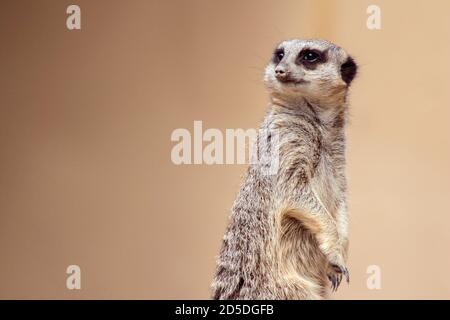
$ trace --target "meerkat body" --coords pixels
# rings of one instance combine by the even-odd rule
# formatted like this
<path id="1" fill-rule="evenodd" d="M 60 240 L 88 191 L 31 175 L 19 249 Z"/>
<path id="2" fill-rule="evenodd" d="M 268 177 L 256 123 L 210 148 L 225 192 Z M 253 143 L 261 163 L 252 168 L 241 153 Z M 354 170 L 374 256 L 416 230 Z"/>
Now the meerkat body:
<path id="1" fill-rule="evenodd" d="M 347 111 L 347 94 L 348 88 L 356 73 L 356 64 L 341 48 L 322 40 L 290 40 L 280 44 L 275 51 L 273 60 L 266 66 L 265 81 L 270 93 L 271 101 L 260 131 L 255 147 L 259 158 L 277 160 L 278 168 L 274 174 L 267 172 L 264 163 L 251 164 L 232 209 L 229 223 L 224 238 L 212 287 L 214 299 L 318 299 L 326 297 L 329 279 L 333 289 L 337 289 L 343 276 L 348 279 L 349 275 L 345 265 L 348 245 L 347 234 L 346 184 L 345 173 L 345 127 Z"/>

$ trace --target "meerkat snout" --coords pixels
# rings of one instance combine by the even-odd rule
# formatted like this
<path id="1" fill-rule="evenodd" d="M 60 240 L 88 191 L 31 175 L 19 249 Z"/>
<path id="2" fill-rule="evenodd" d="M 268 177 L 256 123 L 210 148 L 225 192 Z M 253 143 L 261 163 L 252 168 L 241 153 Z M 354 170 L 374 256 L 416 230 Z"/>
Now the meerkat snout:
<path id="1" fill-rule="evenodd" d="M 290 72 L 286 70 L 285 66 L 281 65 L 280 65 L 276 67 L 275 72 L 275 76 L 278 81 L 283 82 L 289 82 L 290 78 Z"/>
<path id="2" fill-rule="evenodd" d="M 275 72 L 277 79 L 283 78 L 287 75 L 286 74 L 284 67 L 280 66 L 276 66 L 278 67 L 275 70 Z"/>
<path id="3" fill-rule="evenodd" d="M 306 82 L 303 78 L 303 72 L 297 70 L 297 71 L 290 70 L 289 67 L 284 64 L 279 64 L 275 69 L 275 78 L 281 83 L 286 84 L 290 83 L 298 85 Z"/>

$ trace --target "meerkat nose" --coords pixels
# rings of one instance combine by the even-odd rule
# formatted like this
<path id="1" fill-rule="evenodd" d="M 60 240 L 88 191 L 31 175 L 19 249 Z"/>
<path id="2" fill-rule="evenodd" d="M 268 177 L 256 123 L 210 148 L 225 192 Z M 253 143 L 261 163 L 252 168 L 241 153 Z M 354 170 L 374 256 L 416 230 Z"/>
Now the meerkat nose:
<path id="1" fill-rule="evenodd" d="M 275 77 L 278 79 L 283 79 L 287 77 L 287 73 L 284 68 L 278 67 L 275 70 Z"/>

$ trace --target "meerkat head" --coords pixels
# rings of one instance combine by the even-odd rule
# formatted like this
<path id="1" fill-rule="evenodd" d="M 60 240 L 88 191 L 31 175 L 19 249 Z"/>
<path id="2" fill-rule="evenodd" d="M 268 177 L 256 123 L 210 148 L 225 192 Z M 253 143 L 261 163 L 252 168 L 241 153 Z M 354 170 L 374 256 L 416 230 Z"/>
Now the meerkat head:
<path id="1" fill-rule="evenodd" d="M 296 39 L 282 42 L 278 45 L 273 54 L 272 59 L 265 69 L 265 73 L 264 80 L 272 96 L 279 99 L 290 102 L 305 100 L 315 103 L 328 105 L 338 104 L 342 103 L 345 99 L 348 88 L 356 74 L 357 70 L 357 66 L 352 58 L 341 48 L 331 43 L 324 40 L 304 40 Z"/>

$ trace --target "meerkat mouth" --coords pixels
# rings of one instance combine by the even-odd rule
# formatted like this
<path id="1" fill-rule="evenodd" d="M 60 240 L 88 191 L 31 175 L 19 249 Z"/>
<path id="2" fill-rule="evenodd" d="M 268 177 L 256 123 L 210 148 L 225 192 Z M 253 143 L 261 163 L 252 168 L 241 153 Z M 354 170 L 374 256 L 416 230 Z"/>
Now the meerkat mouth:
<path id="1" fill-rule="evenodd" d="M 285 84 L 291 84 L 296 85 L 305 84 L 309 82 L 303 79 L 298 79 L 286 78 L 284 79 L 277 79 L 280 83 Z"/>

